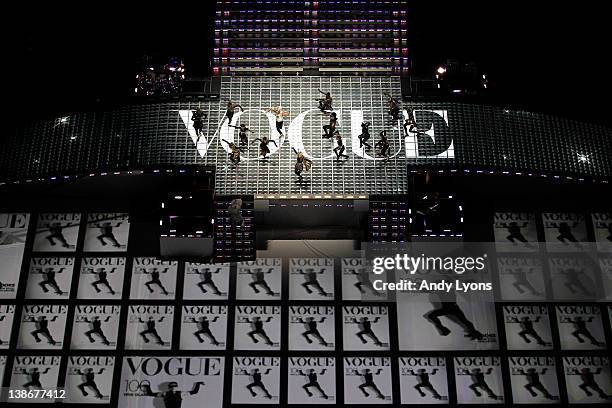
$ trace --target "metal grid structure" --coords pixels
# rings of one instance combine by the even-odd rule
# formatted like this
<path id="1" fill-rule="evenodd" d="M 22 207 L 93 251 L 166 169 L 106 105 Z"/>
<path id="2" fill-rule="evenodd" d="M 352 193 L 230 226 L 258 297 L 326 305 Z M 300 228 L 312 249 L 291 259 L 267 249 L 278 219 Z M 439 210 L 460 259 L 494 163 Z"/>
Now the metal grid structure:
<path id="1" fill-rule="evenodd" d="M 397 127 L 393 128 L 386 110 L 384 92 L 400 95 L 400 79 L 391 77 L 368 77 L 362 78 L 340 77 L 263 77 L 259 78 L 229 77 L 223 80 L 221 100 L 238 101 L 246 110 L 239 120 L 255 132 L 253 138 L 267 136 L 277 141 L 280 149 L 265 161 L 257 159 L 259 153 L 257 144 L 250 145 L 241 162 L 237 167 L 228 164 L 217 165 L 216 189 L 219 194 L 275 194 L 282 193 L 305 194 L 323 193 L 336 194 L 405 194 L 407 190 L 407 168 L 403 165 L 400 157 L 403 137 Z M 310 172 L 304 173 L 304 181 L 299 183 L 294 173 L 295 156 L 285 138 L 282 144 L 275 130 L 270 129 L 268 119 L 259 109 L 280 106 L 291 114 L 291 118 L 285 119 L 285 135 L 288 122 L 299 113 L 314 109 L 311 114 L 306 115 L 302 128 L 304 149 L 315 158 Z M 391 158 L 388 162 L 367 160 L 351 153 L 350 122 L 350 110 L 364 110 L 364 119 L 371 122 L 372 145 L 380 131 L 386 128 L 391 147 Z M 329 122 L 329 117 L 318 112 L 316 99 L 320 97 L 318 89 L 331 93 L 334 98 L 334 110 L 338 112 L 339 122 L 337 129 L 342 134 L 349 158 L 340 162 L 333 159 L 334 139 L 323 139 L 323 126 Z M 249 112 L 250 107 L 258 109 Z M 374 155 L 373 148 L 369 155 Z"/>

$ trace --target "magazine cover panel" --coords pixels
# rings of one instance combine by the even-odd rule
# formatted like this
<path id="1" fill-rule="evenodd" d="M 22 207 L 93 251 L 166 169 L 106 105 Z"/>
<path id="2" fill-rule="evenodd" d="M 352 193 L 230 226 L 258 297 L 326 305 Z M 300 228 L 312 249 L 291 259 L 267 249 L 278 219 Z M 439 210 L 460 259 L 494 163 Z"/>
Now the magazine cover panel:
<path id="1" fill-rule="evenodd" d="M 560 341 L 562 350 L 601 350 L 606 348 L 604 332 L 600 307 L 596 304 L 577 304 L 573 305 L 559 305 L 555 306 Z"/>
<path id="2" fill-rule="evenodd" d="M 87 215 L 87 221 L 83 251 L 87 252 L 124 252 L 127 250 L 130 226 L 128 213 L 91 213 Z"/>
<path id="3" fill-rule="evenodd" d="M 166 408 L 170 407 L 193 408 L 200 408 L 204 406 L 214 408 L 219 408 L 223 407 L 224 383 L 224 357 L 200 356 L 162 357 L 152 356 L 128 356 L 123 358 L 121 374 L 121 381 L 119 385 L 119 407 L 126 408 Z"/>
<path id="4" fill-rule="evenodd" d="M 402 404 L 448 404 L 448 388 L 446 358 L 442 357 L 413 357 L 399 357 L 399 378 Z"/>
<path id="5" fill-rule="evenodd" d="M 111 398 L 112 385 L 113 381 L 113 374 L 115 358 L 111 356 L 94 356 L 80 355 L 78 356 L 69 356 L 66 371 L 65 384 L 66 396 L 65 403 L 93 404 L 108 404 Z"/>
<path id="6" fill-rule="evenodd" d="M 354 305 L 352 306 L 343 306 L 343 349 L 352 351 L 359 350 L 385 351 L 389 350 L 389 326 L 388 307 L 384 306 L 364 305 Z"/>
<path id="7" fill-rule="evenodd" d="M 187 262 L 185 265 L 183 300 L 226 300 L 228 297 L 229 289 L 230 263 L 212 264 L 204 264 Z"/>
<path id="8" fill-rule="evenodd" d="M 84 305 L 80 304 L 75 306 L 72 331 L 71 349 L 115 350 L 117 345 L 117 339 L 119 332 L 119 325 L 121 310 L 120 305 Z"/>
<path id="9" fill-rule="evenodd" d="M 81 213 L 43 213 L 38 216 L 36 231 L 34 242 L 33 251 L 38 252 L 75 252 L 77 244 L 81 219 Z"/>
<path id="10" fill-rule="evenodd" d="M 542 214 L 543 225 L 547 250 L 550 252 L 562 252 L 581 251 L 587 248 L 585 244 L 588 240 L 585 218 L 583 214 L 576 213 L 554 212 L 547 212 Z"/>
<path id="11" fill-rule="evenodd" d="M 8 349 L 11 337 L 13 321 L 16 307 L 15 305 L 0 305 L 0 349 Z"/>
<path id="12" fill-rule="evenodd" d="M 514 305 L 502 305 L 503 313 L 506 342 L 508 350 L 549 350 L 553 349 L 553 343 L 550 322 L 549 310 L 547 306 L 543 304 L 518 304 Z"/>
<path id="13" fill-rule="evenodd" d="M 554 356 L 549 356 L 545 357 L 541 356 L 517 357 L 508 357 L 513 401 L 516 404 L 559 404 L 559 388 L 557 379 L 557 375 Z"/>
<path id="14" fill-rule="evenodd" d="M 30 305 L 24 305 L 21 317 L 21 323 L 18 344 L 18 348 L 25 349 L 45 349 L 62 350 L 68 310 L 68 305 L 32 304 Z"/>
<path id="15" fill-rule="evenodd" d="M 137 257 L 133 259 L 130 298 L 132 299 L 155 300 L 170 300 L 175 299 L 178 262 L 174 261 L 162 261 L 155 258 L 147 257 Z"/>
<path id="16" fill-rule="evenodd" d="M 282 258 L 258 258 L 256 261 L 243 262 L 237 263 L 236 294 L 236 299 L 243 300 L 281 300 L 282 278 Z"/>
<path id="17" fill-rule="evenodd" d="M 281 306 L 253 305 L 238 305 L 235 309 L 234 340 L 234 350 L 280 350 L 281 322 Z"/>
<path id="18" fill-rule="evenodd" d="M 387 357 L 344 357 L 343 362 L 344 386 L 344 404 L 383 404 L 388 405 L 392 404 L 392 387 L 391 360 Z"/>
<path id="19" fill-rule="evenodd" d="M 465 357 L 454 357 L 454 366 L 457 400 L 458 404 L 504 404 L 504 394 L 501 364 L 500 357 L 492 356 L 465 356 Z"/>
<path id="20" fill-rule="evenodd" d="M 577 404 L 609 404 L 612 397 L 612 379 L 610 369 L 610 361 L 609 357 L 593 356 L 562 356 L 564 374 L 569 403 Z"/>
<path id="21" fill-rule="evenodd" d="M 289 306 L 289 350 L 316 350 L 321 351 L 326 350 L 333 351 L 335 343 L 335 329 L 334 306 L 314 305 L 303 305 L 299 306 Z"/>
<path id="22" fill-rule="evenodd" d="M 595 239 L 598 251 L 606 253 L 612 253 L 612 213 L 592 213 L 591 216 L 592 221 L 594 230 Z"/>
<path id="23" fill-rule="evenodd" d="M 30 217 L 30 214 L 24 213 L 0 213 L 0 299 L 14 299 L 16 296 L 19 279 Z"/>
<path id="24" fill-rule="evenodd" d="M 334 259 L 330 258 L 289 258 L 289 295 L 291 300 L 334 300 Z"/>
<path id="25" fill-rule="evenodd" d="M 61 356 L 47 356 L 43 355 L 37 356 L 22 355 L 14 357 L 10 383 L 10 388 L 15 393 L 22 391 L 49 390 L 57 390 Z M 7 401 L 11 403 L 39 403 L 48 404 L 56 401 L 52 398 L 29 398 L 8 398 Z"/>
<path id="26" fill-rule="evenodd" d="M 516 212 L 498 212 L 494 214 L 494 222 L 493 226 L 496 250 L 499 252 L 534 252 L 539 249 L 536 220 L 534 213 Z"/>
<path id="27" fill-rule="evenodd" d="M 228 305 L 186 305 L 182 307 L 180 341 L 180 346 L 181 350 L 224 350 L 226 347 L 227 321 Z"/>
<path id="28" fill-rule="evenodd" d="M 281 374 L 280 369 L 281 362 L 279 357 L 251 356 L 253 357 L 241 356 L 237 356 L 233 358 L 232 374 L 232 383 L 231 402 L 234 404 L 260 404 L 275 405 L 279 404 L 280 383 Z"/>
<path id="29" fill-rule="evenodd" d="M 310 357 L 289 357 L 288 372 L 288 404 L 310 404 L 314 405 L 335 404 L 336 400 L 335 392 L 336 388 L 336 376 L 335 359 L 332 357 L 321 357 L 314 356 Z"/>
<path id="30" fill-rule="evenodd" d="M 84 257 L 81 261 L 80 275 L 79 280 L 77 297 L 80 299 L 112 299 L 117 300 L 121 299 L 123 291 L 123 285 L 125 272 L 126 258 L 118 257 Z"/>
<path id="31" fill-rule="evenodd" d="M 52 299 L 65 300 L 70 297 L 75 258 L 61 257 L 35 257 L 31 259 L 28 274 L 26 290 L 26 298 L 31 299 Z"/>
<path id="32" fill-rule="evenodd" d="M 174 307 L 165 305 L 130 305 L 128 313 L 127 326 L 125 332 L 125 349 L 140 350 L 171 350 Z"/>

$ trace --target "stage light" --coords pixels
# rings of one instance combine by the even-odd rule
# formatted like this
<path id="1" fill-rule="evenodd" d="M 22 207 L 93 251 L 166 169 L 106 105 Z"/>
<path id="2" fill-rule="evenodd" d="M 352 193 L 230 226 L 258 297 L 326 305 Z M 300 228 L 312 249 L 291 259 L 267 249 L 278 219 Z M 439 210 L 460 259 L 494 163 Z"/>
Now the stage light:
<path id="1" fill-rule="evenodd" d="M 441 75 L 445 74 L 447 70 L 446 69 L 445 67 L 441 66 L 437 68 L 436 72 L 440 75 Z"/>
<path id="2" fill-rule="evenodd" d="M 55 124 L 54 127 L 61 126 L 63 126 L 69 124 L 70 118 L 69 116 L 66 116 L 58 118 L 55 120 Z"/>
<path id="3" fill-rule="evenodd" d="M 583 153 L 579 153 L 577 154 L 578 158 L 578 161 L 582 163 L 589 163 L 589 159 L 588 155 L 582 154 Z"/>

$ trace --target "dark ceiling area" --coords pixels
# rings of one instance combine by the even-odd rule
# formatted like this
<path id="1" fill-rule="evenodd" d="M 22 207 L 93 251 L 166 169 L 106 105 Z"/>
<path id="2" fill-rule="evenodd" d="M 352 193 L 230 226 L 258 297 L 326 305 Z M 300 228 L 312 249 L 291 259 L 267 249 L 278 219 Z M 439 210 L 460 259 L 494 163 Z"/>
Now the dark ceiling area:
<path id="1" fill-rule="evenodd" d="M 519 108 L 567 116 L 581 120 L 611 125 L 612 120 L 602 99 L 609 95 L 609 32 L 607 16 L 598 2 L 574 7 L 522 1 L 509 3 L 493 2 L 438 2 L 410 1 L 409 6 L 409 42 L 414 75 L 430 77 L 436 66 L 449 58 L 475 62 L 489 76 L 495 102 Z M 107 6 L 103 11 L 54 5 L 37 6 L 34 12 L 21 5 L 12 15 L 14 25 L 4 38 L 9 61 L 14 61 L 7 97 L 14 102 L 12 116 L 21 120 L 57 116 L 65 112 L 103 109 L 128 97 L 133 89 L 136 64 L 143 55 L 183 57 L 188 75 L 205 76 L 208 72 L 214 13 L 212 2 L 131 8 L 124 4 Z"/>

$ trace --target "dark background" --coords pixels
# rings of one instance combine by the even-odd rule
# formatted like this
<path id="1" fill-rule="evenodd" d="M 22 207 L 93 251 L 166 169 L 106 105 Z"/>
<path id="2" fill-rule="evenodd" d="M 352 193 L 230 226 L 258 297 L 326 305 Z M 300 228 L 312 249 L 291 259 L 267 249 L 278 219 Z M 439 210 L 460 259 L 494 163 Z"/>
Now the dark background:
<path id="1" fill-rule="evenodd" d="M 609 103 L 604 100 L 610 93 L 610 35 L 607 14 L 601 4 L 574 3 L 549 5 L 531 1 L 497 2 L 435 1 L 414 0 L 409 2 L 409 42 L 414 74 L 431 77 L 435 67 L 447 58 L 475 61 L 490 77 L 494 102 L 512 107 L 556 114 L 612 126 L 612 116 L 607 111 Z M 66 4 L 49 6 L 30 4 L 20 6 L 21 10 L 5 14 L 11 25 L 4 37 L 8 72 L 5 76 L 10 104 L 15 120 L 57 116 L 64 112 L 105 108 L 131 95 L 137 60 L 144 54 L 182 56 L 190 75 L 205 76 L 207 72 L 214 15 L 214 1 L 201 1 L 196 5 L 185 3 L 144 3 L 137 9 L 128 9 L 124 3 L 115 6 L 104 3 L 105 9 L 88 7 L 79 9 Z"/>

